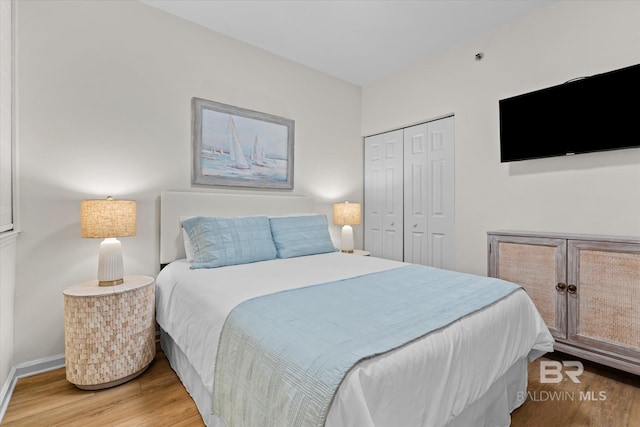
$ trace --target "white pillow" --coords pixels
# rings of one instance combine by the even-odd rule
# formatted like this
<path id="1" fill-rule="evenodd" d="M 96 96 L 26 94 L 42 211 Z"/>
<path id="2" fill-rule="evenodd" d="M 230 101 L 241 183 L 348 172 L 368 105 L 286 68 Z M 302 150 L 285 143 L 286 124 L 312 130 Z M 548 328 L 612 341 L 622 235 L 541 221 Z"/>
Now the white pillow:
<path id="1" fill-rule="evenodd" d="M 195 258 L 194 250 L 190 240 L 188 234 L 182 226 L 182 222 L 187 219 L 191 218 L 191 216 L 180 216 L 179 221 L 180 219 L 180 226 L 182 231 L 184 250 L 185 248 L 186 260 L 189 262 L 193 262 Z"/>

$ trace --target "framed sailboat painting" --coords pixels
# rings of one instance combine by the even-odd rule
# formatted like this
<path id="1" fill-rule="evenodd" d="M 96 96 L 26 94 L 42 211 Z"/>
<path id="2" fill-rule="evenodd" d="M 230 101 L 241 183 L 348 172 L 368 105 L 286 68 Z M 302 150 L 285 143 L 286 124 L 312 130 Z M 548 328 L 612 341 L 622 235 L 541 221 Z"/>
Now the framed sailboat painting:
<path id="1" fill-rule="evenodd" d="M 193 170 L 192 183 L 200 185 L 246 187 L 268 189 L 293 189 L 294 133 L 294 120 L 197 98 L 192 98 Z"/>

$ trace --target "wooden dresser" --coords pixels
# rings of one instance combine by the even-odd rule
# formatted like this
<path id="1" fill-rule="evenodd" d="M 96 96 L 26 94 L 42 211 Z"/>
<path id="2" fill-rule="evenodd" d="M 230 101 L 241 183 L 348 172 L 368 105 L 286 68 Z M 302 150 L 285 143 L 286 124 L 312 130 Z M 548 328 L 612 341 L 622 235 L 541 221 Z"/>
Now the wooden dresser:
<path id="1" fill-rule="evenodd" d="M 532 299 L 556 340 L 555 349 L 562 352 L 640 375 L 640 238 L 512 231 L 496 231 L 488 233 L 488 275 L 520 284 Z"/>

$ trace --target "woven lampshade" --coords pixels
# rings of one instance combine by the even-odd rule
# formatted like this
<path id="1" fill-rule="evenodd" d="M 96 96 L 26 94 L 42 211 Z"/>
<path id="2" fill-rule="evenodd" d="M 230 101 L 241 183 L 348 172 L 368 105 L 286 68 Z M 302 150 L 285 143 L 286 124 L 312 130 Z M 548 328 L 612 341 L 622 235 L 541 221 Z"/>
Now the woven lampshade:
<path id="1" fill-rule="evenodd" d="M 342 203 L 338 203 L 334 204 L 334 225 L 359 225 L 361 221 L 361 205 L 358 203 L 353 203 L 346 202 Z"/>
<path id="2" fill-rule="evenodd" d="M 131 200 L 115 200 L 110 196 L 104 200 L 81 200 L 81 237 L 86 238 L 108 238 L 136 236 L 136 202 Z"/>

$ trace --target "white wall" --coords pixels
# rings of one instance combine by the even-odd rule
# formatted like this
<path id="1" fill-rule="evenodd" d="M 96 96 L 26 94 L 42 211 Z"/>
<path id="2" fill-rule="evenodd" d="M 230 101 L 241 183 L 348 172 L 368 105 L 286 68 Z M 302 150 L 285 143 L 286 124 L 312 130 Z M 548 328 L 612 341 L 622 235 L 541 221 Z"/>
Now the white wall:
<path id="1" fill-rule="evenodd" d="M 513 22 L 432 59 L 362 89 L 362 134 L 369 135 L 455 112 L 456 134 L 456 269 L 486 275 L 486 231 L 498 229 L 511 229 L 640 236 L 640 148 L 503 164 L 499 160 L 499 135 L 498 100 L 564 82 L 572 78 L 594 74 L 640 63 L 640 2 L 622 1 L 560 1 L 519 21 Z M 605 132 L 603 123 L 592 123 L 594 132 Z M 484 59 L 478 62 L 473 58 L 477 52 L 484 52 Z"/>
<path id="2" fill-rule="evenodd" d="M 330 214 L 333 201 L 362 200 L 362 147 L 360 131 L 360 88 L 187 22 L 140 3 L 112 1 L 20 1 L 17 5 L 17 118 L 21 221 L 22 233 L 18 242 L 15 311 L 15 364 L 63 353 L 63 289 L 75 283 L 95 278 L 99 240 L 80 238 L 79 205 L 83 198 L 100 198 L 110 194 L 117 198 L 132 198 L 138 201 L 138 231 L 136 237 L 122 238 L 126 273 L 155 275 L 158 268 L 159 192 L 166 189 L 190 189 L 191 159 L 190 101 L 193 96 L 295 119 L 295 193 L 314 197 L 321 212 Z"/>

